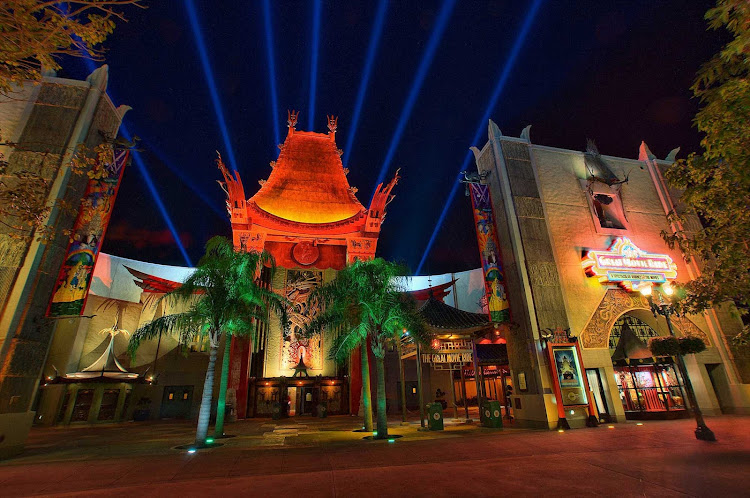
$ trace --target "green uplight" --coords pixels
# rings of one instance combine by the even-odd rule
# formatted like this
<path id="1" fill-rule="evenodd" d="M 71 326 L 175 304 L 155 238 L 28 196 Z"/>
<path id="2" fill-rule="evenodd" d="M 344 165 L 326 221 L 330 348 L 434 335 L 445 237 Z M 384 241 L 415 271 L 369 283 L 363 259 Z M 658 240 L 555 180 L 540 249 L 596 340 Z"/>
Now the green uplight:
<path id="1" fill-rule="evenodd" d="M 373 436 L 377 436 L 378 435 L 377 431 L 373 431 Z"/>
<path id="2" fill-rule="evenodd" d="M 390 443 L 394 443 L 395 441 L 395 439 L 388 439 L 389 444 Z"/>
<path id="3" fill-rule="evenodd" d="M 214 441 L 214 439 L 212 438 L 208 438 L 204 441 L 208 444 L 212 444 Z"/>

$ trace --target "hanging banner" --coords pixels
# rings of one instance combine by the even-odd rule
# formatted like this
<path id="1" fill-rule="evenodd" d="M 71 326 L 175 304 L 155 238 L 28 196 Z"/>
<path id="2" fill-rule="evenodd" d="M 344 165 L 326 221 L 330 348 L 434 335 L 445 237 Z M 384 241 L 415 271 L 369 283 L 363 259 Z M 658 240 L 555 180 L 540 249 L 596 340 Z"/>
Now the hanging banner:
<path id="1" fill-rule="evenodd" d="M 47 317 L 80 316 L 83 312 L 96 260 L 109 222 L 121 181 L 123 171 L 129 157 L 129 150 L 124 150 L 112 150 L 107 163 L 93 170 L 95 174 L 90 179 L 83 197 L 78 215 L 72 231 L 72 241 L 69 245 L 54 290 L 47 312 Z"/>
<path id="2" fill-rule="evenodd" d="M 471 196 L 476 231 L 485 284 L 490 320 L 495 323 L 510 321 L 510 313 L 499 250 L 498 239 L 492 213 L 492 205 L 488 186 L 474 183 L 468 184 Z"/>

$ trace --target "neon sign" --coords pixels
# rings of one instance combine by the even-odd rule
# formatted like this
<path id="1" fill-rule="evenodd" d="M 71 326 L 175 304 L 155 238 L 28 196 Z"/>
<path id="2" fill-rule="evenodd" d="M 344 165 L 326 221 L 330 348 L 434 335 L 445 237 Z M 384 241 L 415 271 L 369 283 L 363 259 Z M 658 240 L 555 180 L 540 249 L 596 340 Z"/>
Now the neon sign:
<path id="1" fill-rule="evenodd" d="M 597 277 L 601 283 L 617 283 L 627 290 L 636 291 L 643 287 L 666 282 L 677 278 L 677 266 L 669 255 L 648 253 L 640 249 L 629 239 L 624 236 L 615 240 L 607 251 L 589 251 L 583 261 L 582 265 L 588 276 Z"/>

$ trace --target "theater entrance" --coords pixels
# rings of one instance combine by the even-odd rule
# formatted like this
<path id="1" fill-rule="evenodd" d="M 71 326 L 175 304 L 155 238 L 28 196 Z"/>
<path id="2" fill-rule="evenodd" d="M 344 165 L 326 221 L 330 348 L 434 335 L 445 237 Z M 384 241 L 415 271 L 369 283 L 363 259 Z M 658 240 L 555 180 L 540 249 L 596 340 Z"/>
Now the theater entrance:
<path id="1" fill-rule="evenodd" d="M 616 321 L 611 332 L 609 345 L 614 369 L 614 375 L 625 414 L 626 419 L 667 419 L 687 417 L 686 398 L 682 379 L 671 359 L 654 359 L 648 347 L 648 340 L 661 334 L 637 317 L 625 314 Z"/>

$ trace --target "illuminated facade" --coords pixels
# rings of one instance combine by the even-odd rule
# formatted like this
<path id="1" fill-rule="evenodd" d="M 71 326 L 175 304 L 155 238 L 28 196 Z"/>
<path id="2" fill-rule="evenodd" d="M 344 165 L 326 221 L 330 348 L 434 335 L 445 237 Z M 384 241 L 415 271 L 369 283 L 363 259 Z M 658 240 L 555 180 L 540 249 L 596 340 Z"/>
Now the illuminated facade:
<path id="1" fill-rule="evenodd" d="M 504 136 L 491 120 L 488 141 L 482 148 L 472 148 L 482 184 L 489 186 L 504 270 L 513 327 L 503 330 L 510 365 L 515 419 L 522 425 L 554 428 L 563 413 L 572 427 L 583 425 L 589 417 L 588 400 L 592 397 L 601 419 L 622 420 L 629 418 L 672 418 L 686 415 L 683 382 L 670 360 L 653 359 L 648 347 L 649 338 L 668 334 L 664 318 L 655 319 L 640 289 L 650 287 L 659 290 L 673 282 L 686 282 L 700 273 L 697 265 L 686 262 L 677 249 L 669 249 L 659 233 L 672 230 L 666 214 L 677 207 L 678 194 L 666 185 L 662 171 L 674 161 L 675 150 L 666 160 L 657 160 L 643 143 L 637 159 L 601 156 L 592 142 L 585 153 L 532 144 L 527 129 L 520 138 Z M 709 346 L 705 352 L 686 356 L 687 370 L 704 414 L 746 412 L 750 411 L 750 362 L 746 354 L 730 347 L 729 341 L 742 325 L 724 306 L 699 315 L 672 317 L 678 336 L 698 336 Z M 565 336 L 567 330 L 580 352 L 582 376 L 571 374 L 562 363 L 550 368 L 553 339 Z M 566 384 L 576 383 L 576 405 L 559 411 L 558 393 L 565 400 Z M 690 219 L 686 229 L 696 226 L 698 219 Z"/>
<path id="2" fill-rule="evenodd" d="M 103 66 L 92 72 L 84 81 L 59 78 L 52 72 L 46 72 L 40 81 L 16 86 L 6 94 L 0 95 L 0 127 L 4 144 L 0 148 L 5 161 L 1 165 L 2 189 L 16 188 L 24 175 L 32 175 L 33 193 L 22 191 L 22 195 L 41 198 L 46 206 L 54 206 L 43 222 L 52 228 L 51 239 L 43 243 L 36 231 L 14 228 L 14 209 L 2 205 L 3 221 L 0 230 L 0 381 L 0 457 L 20 452 L 35 416 L 35 399 L 46 358 L 54 337 L 70 335 L 86 318 L 76 316 L 63 320 L 52 320 L 45 318 L 63 264 L 67 264 L 66 250 L 70 242 L 69 230 L 80 235 L 79 229 L 88 223 L 76 223 L 77 210 L 60 209 L 61 201 L 78 208 L 89 183 L 89 177 L 72 173 L 71 160 L 76 147 L 83 143 L 91 150 L 107 139 L 115 139 L 127 106 L 115 106 L 107 94 L 108 68 Z M 73 282 L 76 289 L 83 289 L 89 267 L 81 263 L 72 273 L 67 283 Z M 81 245 L 95 246 L 95 241 L 89 238 L 79 241 Z M 2 198 L 9 202 L 7 192 L 3 192 Z"/>
<path id="3" fill-rule="evenodd" d="M 222 186 L 227 194 L 227 207 L 231 222 L 234 245 L 239 250 L 268 251 L 275 259 L 278 270 L 268 285 L 291 301 L 289 328 L 284 331 L 274 316 L 267 327 L 259 327 L 254 343 L 235 339 L 232 346 L 230 390 L 234 390 L 238 417 L 269 414 L 274 404 L 289 398 L 292 412 L 310 413 L 320 399 L 328 400 L 331 412 L 349 412 L 349 390 L 359 393 L 358 376 L 351 378 L 328 358 L 327 345 L 322 334 L 304 338 L 300 332 L 318 310 L 308 306 L 307 296 L 313 288 L 334 278 L 337 271 L 354 261 L 374 258 L 379 234 L 392 191 L 398 180 L 398 173 L 387 185 L 379 184 L 367 209 L 356 198 L 357 189 L 349 185 L 336 140 L 337 118 L 328 117 L 328 134 L 296 130 L 298 113 L 291 111 L 288 115 L 288 132 L 277 159 L 271 162 L 272 170 L 268 179 L 259 181 L 261 188 L 248 200 L 238 172 L 229 172 L 219 158 L 218 165 L 224 177 Z M 289 380 L 303 365 L 311 379 L 306 377 Z"/>

